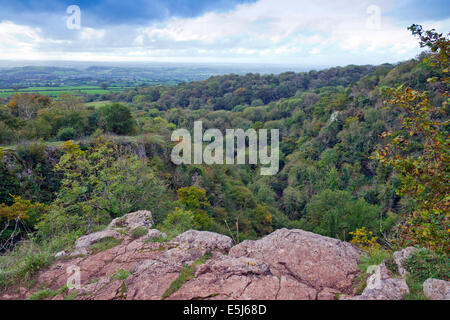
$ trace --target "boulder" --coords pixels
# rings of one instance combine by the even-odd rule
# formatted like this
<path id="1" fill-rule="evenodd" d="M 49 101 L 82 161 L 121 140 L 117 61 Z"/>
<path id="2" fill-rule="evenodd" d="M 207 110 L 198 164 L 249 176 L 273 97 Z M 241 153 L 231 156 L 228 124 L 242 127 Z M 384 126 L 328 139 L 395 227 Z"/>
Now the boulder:
<path id="1" fill-rule="evenodd" d="M 450 282 L 448 281 L 441 280 L 435 279 L 428 279 L 424 282 L 423 286 L 423 290 L 426 297 L 431 300 L 450 300 Z"/>
<path id="2" fill-rule="evenodd" d="M 366 283 L 366 287 L 361 295 L 359 296 L 348 298 L 348 300 L 400 300 L 409 293 L 409 288 L 404 278 L 394 278 L 383 262 L 377 267 L 376 271 L 373 275 L 369 277 Z"/>
<path id="3" fill-rule="evenodd" d="M 115 229 L 124 230 L 131 232 L 139 227 L 143 227 L 149 230 L 153 226 L 154 222 L 153 223 L 152 212 L 143 210 L 127 214 L 119 218 L 114 219 L 107 228 L 107 230 L 111 230 Z"/>
<path id="4" fill-rule="evenodd" d="M 71 256 L 85 255 L 89 254 L 89 247 L 103 239 L 112 237 L 113 238 L 120 239 L 121 235 L 116 231 L 112 230 L 105 230 L 98 232 L 92 233 L 88 235 L 80 237 L 76 242 L 75 248 L 73 254 L 72 252 Z"/>
<path id="5" fill-rule="evenodd" d="M 252 258 L 269 264 L 271 273 L 277 277 L 288 276 L 295 279 L 311 288 L 321 291 L 325 288 L 337 290 L 341 292 L 351 292 L 353 279 L 359 272 L 358 266 L 360 254 L 351 244 L 335 239 L 300 230 L 294 230 L 280 229 L 258 241 L 245 241 L 231 249 L 229 256 L 237 258 Z"/>
<path id="6" fill-rule="evenodd" d="M 405 276 L 409 273 L 404 269 L 403 264 L 408 258 L 416 252 L 418 251 L 418 249 L 414 247 L 409 247 L 400 251 L 394 252 L 393 257 L 394 255 L 394 260 L 397 265 L 398 272 L 401 276 Z"/>
<path id="7" fill-rule="evenodd" d="M 203 231 L 189 230 L 178 236 L 173 239 L 170 243 L 178 246 L 183 249 L 201 248 L 212 251 L 221 251 L 228 252 L 231 248 L 233 246 L 233 242 L 231 238 L 227 236 L 207 231 Z"/>
<path id="8" fill-rule="evenodd" d="M 147 234 L 143 237 L 140 239 L 143 241 L 152 240 L 163 239 L 167 238 L 167 235 L 164 233 L 156 229 L 150 229 Z"/>

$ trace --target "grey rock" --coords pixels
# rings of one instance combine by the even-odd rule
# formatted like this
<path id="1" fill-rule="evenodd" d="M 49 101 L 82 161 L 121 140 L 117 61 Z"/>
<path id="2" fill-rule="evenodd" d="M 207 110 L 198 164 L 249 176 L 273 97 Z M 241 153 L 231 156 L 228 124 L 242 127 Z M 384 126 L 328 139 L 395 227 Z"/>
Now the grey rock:
<path id="1" fill-rule="evenodd" d="M 441 280 L 435 279 L 428 279 L 424 282 L 423 287 L 424 293 L 426 297 L 432 300 L 450 300 L 450 282 L 448 281 Z"/>
<path id="2" fill-rule="evenodd" d="M 368 278 L 366 287 L 363 292 L 362 295 L 349 298 L 347 300 L 400 300 L 409 293 L 409 288 L 404 278 L 393 278 L 390 272 L 386 267 L 387 266 L 383 263 L 377 267 L 375 274 L 374 274 Z"/>
<path id="3" fill-rule="evenodd" d="M 414 247 L 409 247 L 400 251 L 394 252 L 393 257 L 394 255 L 394 260 L 397 265 L 398 271 L 401 276 L 405 276 L 409 273 L 404 269 L 403 264 L 411 255 L 418 251 L 418 249 Z"/>
<path id="4" fill-rule="evenodd" d="M 124 229 L 130 232 L 139 227 L 143 227 L 149 229 L 153 226 L 154 223 L 151 211 L 142 210 L 124 215 L 123 217 L 117 218 L 112 221 L 107 228 L 107 230 L 119 229 Z"/>
<path id="5" fill-rule="evenodd" d="M 121 235 L 116 231 L 112 230 L 103 230 L 105 231 L 96 232 L 79 238 L 76 242 L 75 249 L 71 256 L 85 255 L 89 254 L 89 247 L 103 239 L 111 237 L 113 238 L 120 239 Z"/>
<path id="6" fill-rule="evenodd" d="M 150 229 L 147 234 L 141 239 L 144 241 L 149 240 L 153 240 L 163 238 L 163 239 L 167 238 L 167 235 L 164 233 L 156 229 Z"/>

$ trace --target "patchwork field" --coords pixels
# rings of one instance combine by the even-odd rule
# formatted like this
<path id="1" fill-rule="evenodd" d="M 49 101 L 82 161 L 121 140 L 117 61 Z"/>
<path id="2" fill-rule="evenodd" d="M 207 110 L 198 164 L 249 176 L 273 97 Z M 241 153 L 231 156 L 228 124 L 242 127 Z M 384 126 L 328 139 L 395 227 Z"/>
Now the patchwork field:
<path id="1" fill-rule="evenodd" d="M 89 94 L 106 94 L 110 92 L 117 92 L 126 90 L 132 87 L 108 87 L 107 89 L 103 89 L 99 86 L 62 86 L 60 87 L 30 87 L 16 90 L 10 89 L 0 89 L 0 98 L 7 98 L 11 96 L 16 92 L 23 93 L 38 93 L 43 95 L 47 95 L 56 98 L 63 93 L 69 93 L 75 95 L 81 95 L 82 93 Z"/>

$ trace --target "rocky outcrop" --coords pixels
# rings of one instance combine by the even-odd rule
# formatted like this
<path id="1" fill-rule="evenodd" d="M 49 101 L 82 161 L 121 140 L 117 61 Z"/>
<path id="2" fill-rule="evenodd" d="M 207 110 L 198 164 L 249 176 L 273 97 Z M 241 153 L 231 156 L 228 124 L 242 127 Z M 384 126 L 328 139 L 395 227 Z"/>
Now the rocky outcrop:
<path id="1" fill-rule="evenodd" d="M 75 249 L 71 255 L 71 256 L 86 255 L 90 253 L 90 247 L 94 244 L 106 238 L 113 238 L 120 239 L 121 235 L 117 231 L 111 230 L 105 230 L 99 232 L 93 233 L 79 238 L 76 242 Z M 59 252 L 55 257 L 62 256 Z"/>
<path id="2" fill-rule="evenodd" d="M 387 269 L 385 264 L 381 263 L 377 268 L 374 274 L 367 279 L 366 287 L 361 295 L 349 298 L 347 300 L 400 300 L 409 293 L 409 289 L 405 279 L 403 278 L 397 278 L 393 276 L 391 272 Z"/>
<path id="3" fill-rule="evenodd" d="M 108 226 L 107 230 L 125 230 L 129 232 L 134 230 L 139 227 L 143 227 L 144 228 L 149 229 L 154 225 L 152 214 L 150 211 L 144 211 L 144 210 L 128 214 L 122 217 L 114 219 Z"/>
<path id="4" fill-rule="evenodd" d="M 448 281 L 441 280 L 435 279 L 428 279 L 424 282 L 423 286 L 423 290 L 426 297 L 431 300 L 450 300 L 450 282 Z"/>
<path id="5" fill-rule="evenodd" d="M 291 277 L 303 284 L 320 292 L 324 289 L 333 289 L 343 292 L 350 292 L 354 278 L 359 272 L 358 266 L 360 253 L 351 244 L 335 239 L 326 237 L 300 230 L 293 230 L 281 229 L 258 241 L 245 241 L 231 249 L 230 256 L 238 258 L 245 257 L 261 260 L 269 264 L 271 273 L 279 277 L 284 276 Z"/>
<path id="6" fill-rule="evenodd" d="M 409 273 L 404 269 L 403 264 L 408 258 L 416 252 L 418 251 L 418 249 L 414 247 L 409 247 L 399 251 L 393 253 L 394 260 L 397 266 L 398 272 L 401 276 L 405 276 Z"/>
<path id="7" fill-rule="evenodd" d="M 257 241 L 246 241 L 234 246 L 231 238 L 211 232 L 190 230 L 168 241 L 160 231 L 151 228 L 146 236 L 135 239 L 127 232 L 122 231 L 138 227 L 149 227 L 149 214 L 133 213 L 131 217 L 126 216 L 106 230 L 79 238 L 73 254 L 57 261 L 51 267 L 38 273 L 35 287 L 29 290 L 23 288 L 16 293 L 1 297 L 11 299 L 23 299 L 45 287 L 55 291 L 69 283 L 79 283 L 70 292 L 76 292 L 76 299 L 95 299 L 104 300 L 121 299 L 154 300 L 164 299 L 181 300 L 201 299 L 252 300 L 333 300 L 340 296 L 346 299 L 401 299 L 409 290 L 403 278 L 395 278 L 383 264 L 378 267 L 374 275 L 369 278 L 366 288 L 361 296 L 354 296 L 353 288 L 354 280 L 359 274 L 359 262 L 360 252 L 348 243 L 300 230 L 281 229 Z M 92 253 L 88 248 L 105 237 L 121 238 L 121 243 L 102 252 Z M 429 288 L 435 288 L 436 284 L 431 284 Z M 183 272 L 183 282 L 179 277 Z M 60 295 L 53 299 L 62 299 Z"/>

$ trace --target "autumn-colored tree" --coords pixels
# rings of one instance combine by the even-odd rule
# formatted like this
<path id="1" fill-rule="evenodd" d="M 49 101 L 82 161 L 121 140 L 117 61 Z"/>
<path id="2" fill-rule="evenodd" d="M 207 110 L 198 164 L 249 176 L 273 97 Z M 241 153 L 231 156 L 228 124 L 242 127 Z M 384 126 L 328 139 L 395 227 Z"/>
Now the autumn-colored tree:
<path id="1" fill-rule="evenodd" d="M 24 235 L 27 232 L 32 232 L 35 225 L 39 219 L 41 217 L 46 213 L 49 207 L 38 202 L 33 203 L 29 200 L 22 199 L 20 196 L 11 196 L 13 199 L 13 204 L 9 206 L 5 204 L 0 204 L 0 252 L 5 251 L 11 248 L 17 239 Z"/>
<path id="2" fill-rule="evenodd" d="M 36 117 L 38 110 L 46 107 L 50 105 L 52 101 L 50 97 L 37 94 L 26 94 L 28 93 L 21 94 L 15 93 L 11 98 L 7 106 L 11 111 L 13 115 L 20 118 L 24 120 L 30 120 Z"/>
<path id="3" fill-rule="evenodd" d="M 442 106 L 435 106 L 431 104 L 427 92 L 423 92 L 401 85 L 395 88 L 384 89 L 387 96 L 385 103 L 401 108 L 403 112 L 400 117 L 403 131 L 395 132 L 390 131 L 383 133 L 382 137 L 391 139 L 385 148 L 376 152 L 375 157 L 385 165 L 393 167 L 400 176 L 401 186 L 397 193 L 412 199 L 416 204 L 416 210 L 405 218 L 405 222 L 399 225 L 399 237 L 396 241 L 402 246 L 416 244 L 447 253 L 449 249 L 450 219 L 450 148 L 449 121 L 445 111 L 448 107 L 448 91 L 442 92 L 442 96 L 447 98 Z M 421 45 L 429 47 L 433 54 L 429 62 L 434 67 L 439 69 L 445 75 L 441 79 L 433 78 L 428 81 L 447 83 L 449 78 L 445 76 L 448 72 L 449 40 L 433 30 L 424 32 L 420 26 L 413 25 L 410 30 L 421 37 Z M 414 152 L 412 146 L 419 142 L 422 146 L 421 150 Z"/>

